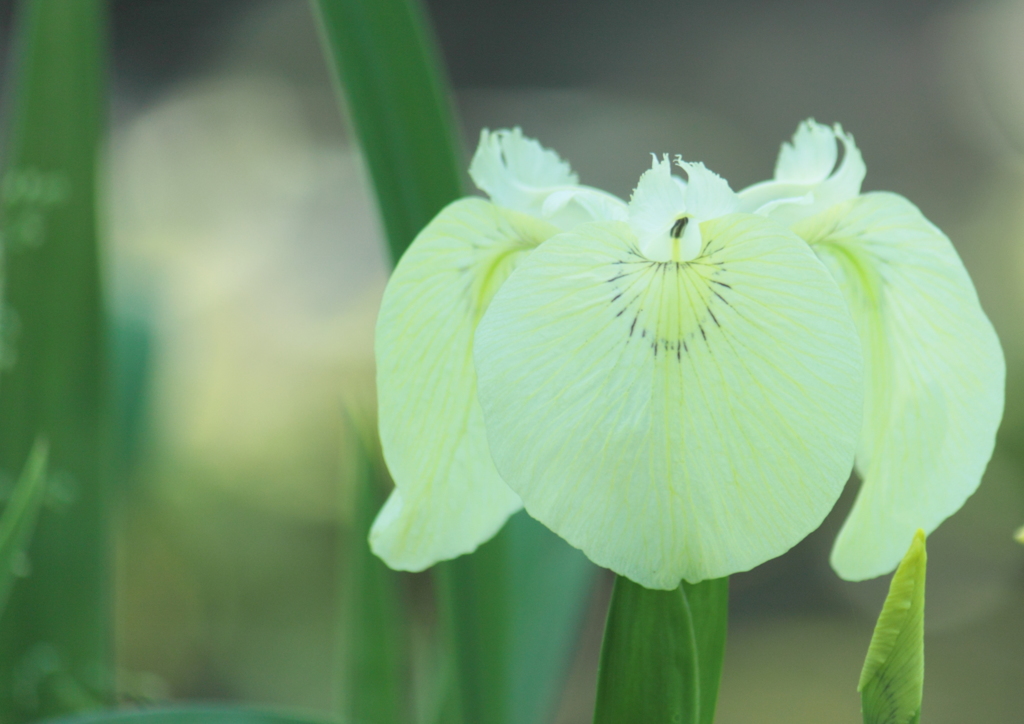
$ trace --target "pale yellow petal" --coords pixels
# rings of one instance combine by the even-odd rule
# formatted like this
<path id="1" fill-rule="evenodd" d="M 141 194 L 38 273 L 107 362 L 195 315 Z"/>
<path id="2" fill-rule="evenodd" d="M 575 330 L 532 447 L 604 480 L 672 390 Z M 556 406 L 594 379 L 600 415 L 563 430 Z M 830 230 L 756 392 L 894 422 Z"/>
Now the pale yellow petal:
<path id="1" fill-rule="evenodd" d="M 691 263 L 651 262 L 640 255 L 636 237 L 624 223 L 590 224 L 552 238 L 531 254 L 502 286 L 479 326 L 474 353 L 488 438 L 498 470 L 534 516 L 598 563 L 649 588 L 673 589 L 683 579 L 693 582 L 746 570 L 787 550 L 818 525 L 838 496 L 851 471 L 862 407 L 861 352 L 847 306 L 830 275 L 804 242 L 772 220 L 737 213 L 701 224 L 705 252 Z"/>
<path id="2" fill-rule="evenodd" d="M 949 239 L 904 198 L 890 193 L 871 193 L 837 205 L 792 227 L 820 255 L 845 293 L 864 348 L 866 385 L 864 425 L 856 463 L 863 483 L 853 509 L 837 539 L 831 562 L 841 577 L 856 581 L 890 572 L 900 560 L 918 528 L 930 533 L 974 492 L 991 455 L 1003 408 L 1005 365 L 999 341 L 978 300 L 974 287 Z"/>
<path id="3" fill-rule="evenodd" d="M 497 289 L 524 255 L 558 230 L 549 224 L 480 199 L 463 199 L 448 206 L 420 233 L 397 265 L 383 297 L 376 335 L 377 380 L 381 439 L 384 457 L 397 486 L 373 525 L 370 536 L 372 550 L 394 568 L 419 571 L 439 561 L 470 552 L 497 532 L 509 515 L 522 506 L 517 496 L 501 480 L 490 459 L 479 406 L 471 354 L 475 327 Z"/>

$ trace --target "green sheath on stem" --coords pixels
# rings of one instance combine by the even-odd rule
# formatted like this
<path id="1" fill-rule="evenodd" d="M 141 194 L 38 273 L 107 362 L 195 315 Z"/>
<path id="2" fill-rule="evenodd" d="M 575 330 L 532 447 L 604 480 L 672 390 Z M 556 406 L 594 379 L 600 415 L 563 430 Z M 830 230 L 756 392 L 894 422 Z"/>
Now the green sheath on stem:
<path id="1" fill-rule="evenodd" d="M 694 628 L 700 675 L 699 691 L 700 699 L 700 724 L 713 724 L 723 664 L 728 621 L 729 578 L 725 577 L 694 584 L 682 582 L 682 589 L 688 601 Z"/>
<path id="2" fill-rule="evenodd" d="M 105 5 L 97 0 L 24 0 L 18 7 L 13 75 L 14 96 L 5 124 L 3 176 L 0 185 L 0 223 L 4 244 L 3 370 L 0 376 L 0 470 L 13 478 L 23 467 L 37 435 L 49 440 L 50 490 L 27 555 L 26 576 L 15 588 L 0 624 L 0 711 L 8 723 L 95 706 L 110 698 L 112 677 L 108 571 L 107 501 L 103 450 L 107 446 L 103 332 L 96 233 L 95 194 L 98 146 L 105 113 L 104 86 Z"/>
<path id="3" fill-rule="evenodd" d="M 923 690 L 924 668 L 924 611 L 927 556 L 924 531 L 918 530 L 907 553 L 892 578 L 889 591 L 872 637 L 858 686 L 862 701 L 862 711 L 865 724 L 917 724 L 920 720 Z"/>
<path id="4" fill-rule="evenodd" d="M 619 575 L 616 580 L 610 604 L 602 648 L 594 724 L 622 724 L 626 722 L 664 722 L 668 724 L 710 724 L 713 720 L 724 650 L 727 621 L 728 579 L 717 579 L 695 584 L 686 584 L 669 591 L 647 589 Z"/>

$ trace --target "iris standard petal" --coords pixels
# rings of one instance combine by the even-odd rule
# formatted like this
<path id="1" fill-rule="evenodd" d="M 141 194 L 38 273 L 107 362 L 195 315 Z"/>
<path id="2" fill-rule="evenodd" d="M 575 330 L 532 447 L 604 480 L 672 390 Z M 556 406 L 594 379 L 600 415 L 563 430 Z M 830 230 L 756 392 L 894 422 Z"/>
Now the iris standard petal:
<path id="1" fill-rule="evenodd" d="M 777 160 L 774 175 L 775 180 L 783 183 L 814 184 L 822 182 L 832 174 L 838 158 L 838 150 L 835 130 L 812 119 L 807 119 L 799 125 L 791 141 L 782 143 Z"/>
<path id="2" fill-rule="evenodd" d="M 577 175 L 555 151 L 544 147 L 537 141 L 523 135 L 519 127 L 494 131 L 482 130 L 479 144 L 469 168 L 469 173 L 475 184 L 500 206 L 541 218 L 563 229 L 594 220 L 625 220 L 626 204 L 615 196 L 599 189 L 579 184 Z"/>
<path id="3" fill-rule="evenodd" d="M 683 579 L 693 582 L 746 570 L 785 551 L 818 526 L 841 492 L 852 467 L 863 404 L 860 347 L 846 304 L 829 273 L 802 240 L 769 219 L 737 213 L 703 223 L 704 253 L 690 263 L 652 262 L 641 256 L 634 233 L 622 223 L 590 224 L 551 238 L 524 260 L 498 292 L 479 325 L 474 350 L 480 396 L 491 452 L 503 479 L 520 494 L 528 512 L 600 564 L 649 588 L 672 589 Z"/>
<path id="4" fill-rule="evenodd" d="M 930 533 L 975 491 L 992 452 L 1003 408 L 1005 365 L 999 341 L 980 304 L 971 281 L 949 239 L 904 198 L 890 193 L 871 193 L 837 205 L 792 227 L 811 244 L 842 288 L 859 331 L 865 357 L 865 413 L 856 466 L 864 483 L 835 544 L 830 561 L 840 577 L 857 581 L 887 573 L 897 565 L 919 527 Z"/>
<path id="5" fill-rule="evenodd" d="M 471 551 L 495 534 L 509 515 L 522 507 L 518 497 L 502 481 L 491 462 L 478 403 L 471 352 L 475 329 L 492 296 L 521 258 L 558 229 L 542 221 L 501 208 L 482 199 L 463 199 L 448 206 L 418 235 L 397 266 L 384 293 L 375 339 L 380 432 L 384 456 L 396 486 L 369 533 L 372 550 L 394 569 L 421 570 L 439 561 Z"/>
<path id="6" fill-rule="evenodd" d="M 740 205 L 739 210 L 768 216 L 786 225 L 792 224 L 821 212 L 833 205 L 857 196 L 866 173 L 866 166 L 851 134 L 845 133 L 839 124 L 829 127 L 809 119 L 799 126 L 791 141 L 783 143 L 777 161 L 774 179 L 753 185 L 739 192 Z M 844 154 L 841 162 L 834 168 L 838 155 L 838 145 L 842 145 Z"/>

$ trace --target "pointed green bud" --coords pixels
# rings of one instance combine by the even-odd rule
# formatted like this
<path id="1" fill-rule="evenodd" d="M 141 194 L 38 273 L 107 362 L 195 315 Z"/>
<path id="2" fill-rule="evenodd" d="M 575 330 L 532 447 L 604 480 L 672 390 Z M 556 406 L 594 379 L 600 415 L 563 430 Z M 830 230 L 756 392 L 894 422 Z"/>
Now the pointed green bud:
<path id="1" fill-rule="evenodd" d="M 926 560 L 925 533 L 918 529 L 908 551 L 894 574 L 889 591 L 874 631 L 858 686 L 862 699 L 862 708 L 865 724 L 912 724 L 920 720 L 924 671 L 924 651 L 923 640 Z"/>

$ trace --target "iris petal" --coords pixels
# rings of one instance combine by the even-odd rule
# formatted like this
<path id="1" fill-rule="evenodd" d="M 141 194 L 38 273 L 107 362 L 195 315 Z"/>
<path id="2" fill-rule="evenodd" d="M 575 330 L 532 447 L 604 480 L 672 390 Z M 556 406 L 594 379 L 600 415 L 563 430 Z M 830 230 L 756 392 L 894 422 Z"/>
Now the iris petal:
<path id="1" fill-rule="evenodd" d="M 527 511 L 597 562 L 649 588 L 672 589 L 683 579 L 693 582 L 746 570 L 784 552 L 817 526 L 835 502 L 851 470 L 863 404 L 860 347 L 844 299 L 826 269 L 802 240 L 769 219 L 736 213 L 701 224 L 705 253 L 690 263 L 652 262 L 642 256 L 629 226 L 619 223 L 590 224 L 552 238 L 527 257 L 500 289 L 478 327 L 474 355 L 490 449 L 503 479 L 521 496 Z"/>
<path id="2" fill-rule="evenodd" d="M 829 127 L 809 119 L 799 126 L 791 141 L 783 143 L 777 162 L 774 179 L 753 185 L 739 192 L 740 210 L 767 216 L 788 225 L 821 212 L 833 205 L 857 196 L 866 173 L 866 166 L 851 134 L 844 132 L 839 124 Z M 833 170 L 838 154 L 838 143 L 843 146 L 844 154 L 839 166 Z"/>
<path id="3" fill-rule="evenodd" d="M 498 287 L 526 254 L 558 229 L 542 221 L 501 208 L 481 199 L 463 199 L 448 206 L 421 232 L 399 262 L 385 291 L 377 326 L 376 345 L 379 422 L 383 452 L 396 487 L 374 524 L 369 538 L 374 552 L 393 568 L 419 571 L 439 561 L 471 551 L 495 534 L 510 514 L 522 507 L 518 497 L 501 480 L 490 459 L 482 421 L 471 354 L 476 325 Z"/>
<path id="4" fill-rule="evenodd" d="M 627 206 L 621 199 L 599 189 L 579 184 L 577 175 L 555 151 L 544 147 L 534 139 L 524 136 L 519 128 L 494 131 L 482 130 L 479 144 L 469 168 L 469 173 L 475 184 L 500 206 L 541 218 L 563 229 L 594 220 L 624 220 Z"/>
<path id="5" fill-rule="evenodd" d="M 991 454 L 1003 407 L 1005 364 L 999 341 L 978 300 L 974 287 L 949 239 L 904 198 L 890 193 L 871 193 L 835 206 L 792 227 L 826 263 L 846 297 L 864 348 L 866 390 L 864 424 L 856 464 L 863 482 L 854 506 L 837 539 L 830 561 L 839 575 L 847 580 L 860 580 L 888 573 L 897 565 L 919 527 L 930 533 L 975 491 Z"/>

